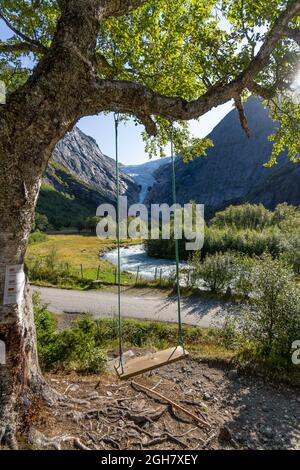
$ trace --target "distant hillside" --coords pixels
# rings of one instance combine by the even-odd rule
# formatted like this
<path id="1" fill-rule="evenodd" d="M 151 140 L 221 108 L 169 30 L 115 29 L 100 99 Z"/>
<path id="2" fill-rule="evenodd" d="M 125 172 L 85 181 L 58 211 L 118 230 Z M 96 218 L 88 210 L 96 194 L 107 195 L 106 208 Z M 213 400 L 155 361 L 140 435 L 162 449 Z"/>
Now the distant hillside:
<path id="1" fill-rule="evenodd" d="M 57 227 L 73 225 L 81 218 L 95 215 L 97 206 L 102 203 L 115 203 L 116 192 L 115 171 L 115 164 L 113 160 L 102 153 L 94 139 L 86 135 L 76 127 L 71 131 L 57 145 L 47 169 L 45 177 L 42 185 L 37 207 L 37 211 L 47 216 L 50 223 Z M 127 195 L 130 204 L 139 200 L 139 187 L 130 177 L 121 171 L 120 178 L 122 194 Z"/>
<path id="2" fill-rule="evenodd" d="M 293 164 L 283 155 L 278 164 L 271 168 L 266 168 L 262 165 L 268 161 L 272 150 L 272 144 L 268 139 L 275 129 L 275 124 L 269 117 L 269 113 L 258 99 L 250 98 L 244 107 L 252 133 L 248 140 L 241 128 L 236 109 L 232 110 L 215 128 L 210 135 L 214 143 L 214 148 L 209 149 L 206 157 L 199 157 L 186 165 L 179 156 L 176 161 L 177 195 L 178 202 L 183 204 L 192 200 L 205 204 L 207 217 L 231 204 L 238 204 L 246 202 L 257 203 L 261 202 L 267 207 L 273 209 L 278 203 L 285 202 L 300 206 L 300 164 Z M 48 167 L 41 190 L 37 210 L 47 216 L 51 224 L 58 227 L 74 225 L 79 219 L 95 215 L 97 206 L 104 202 L 115 203 L 115 162 L 101 152 L 95 140 L 85 135 L 76 126 L 72 132 L 68 133 L 57 146 Z M 156 203 L 172 203 L 171 178 L 171 167 L 169 157 L 137 165 L 121 166 L 121 191 L 128 196 L 129 204 L 137 202 Z"/>
<path id="3" fill-rule="evenodd" d="M 177 199 L 179 203 L 183 204 L 192 200 L 206 205 L 206 213 L 210 214 L 232 203 L 248 202 L 261 202 L 271 209 L 281 202 L 287 202 L 300 205 L 299 177 L 300 173 L 300 165 L 295 165 L 289 162 L 286 157 L 282 157 L 277 165 L 271 168 L 266 168 L 262 165 L 269 160 L 272 149 L 272 144 L 268 139 L 275 129 L 275 123 L 270 119 L 268 111 L 259 100 L 251 97 L 246 104 L 245 108 L 252 136 L 248 139 L 241 128 L 236 109 L 231 111 L 215 128 L 210 135 L 214 143 L 214 148 L 209 149 L 206 157 L 199 157 L 189 163 L 184 163 L 180 157 L 176 163 L 177 193 Z M 172 202 L 171 179 L 171 167 L 169 163 L 160 167 L 154 172 L 155 183 L 146 198 L 147 204 L 153 203 Z"/>

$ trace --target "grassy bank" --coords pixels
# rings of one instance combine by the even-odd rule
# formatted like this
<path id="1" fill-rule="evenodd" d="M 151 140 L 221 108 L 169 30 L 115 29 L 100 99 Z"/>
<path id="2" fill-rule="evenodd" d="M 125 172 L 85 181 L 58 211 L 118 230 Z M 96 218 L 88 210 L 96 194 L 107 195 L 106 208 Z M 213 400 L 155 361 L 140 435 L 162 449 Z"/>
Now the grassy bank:
<path id="1" fill-rule="evenodd" d="M 100 284 L 115 284 L 115 266 L 99 257 L 107 250 L 115 248 L 115 243 L 113 240 L 99 239 L 95 236 L 81 235 L 60 235 L 48 235 L 46 240 L 29 245 L 26 260 L 29 271 L 31 282 L 37 285 L 52 286 L 67 288 L 95 288 Z M 121 279 L 122 285 L 129 285 L 134 283 L 134 276 L 128 273 L 122 273 Z M 121 243 L 124 246 L 138 242 L 128 240 Z"/>
<path id="2" fill-rule="evenodd" d="M 58 323 L 56 319 L 39 300 L 35 295 L 35 319 L 37 331 L 39 357 L 42 368 L 46 371 L 62 371 L 66 372 L 75 371 L 82 373 L 102 373 L 106 371 L 108 358 L 116 357 L 118 349 L 118 327 L 117 318 L 106 318 L 94 319 L 88 316 L 72 322 L 71 327 L 64 329 L 58 329 Z M 244 336 L 236 331 L 229 321 L 222 329 L 214 328 L 202 328 L 184 325 L 183 330 L 186 348 L 192 357 L 231 363 L 245 373 L 264 376 L 276 381 L 289 383 L 300 387 L 300 368 L 271 354 L 265 356 L 261 355 L 254 342 L 246 342 Z M 177 345 L 178 326 L 160 322 L 122 319 L 122 336 L 124 350 L 129 349 L 148 351 L 168 348 Z"/>

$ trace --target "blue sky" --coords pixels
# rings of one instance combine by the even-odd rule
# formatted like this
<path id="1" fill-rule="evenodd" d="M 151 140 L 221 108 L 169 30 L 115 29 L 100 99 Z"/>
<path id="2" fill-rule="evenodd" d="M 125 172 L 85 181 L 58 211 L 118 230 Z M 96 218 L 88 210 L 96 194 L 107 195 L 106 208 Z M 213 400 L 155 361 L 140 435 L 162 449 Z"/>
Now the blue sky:
<path id="1" fill-rule="evenodd" d="M 143 163 L 148 160 L 148 156 L 145 152 L 144 147 L 144 143 L 141 136 L 143 130 L 143 126 L 137 126 L 131 121 L 120 126 L 120 161 L 125 164 L 132 164 Z M 112 157 L 114 156 L 114 130 L 113 115 L 102 115 L 85 117 L 79 121 L 78 125 L 82 131 L 91 136 L 97 141 L 103 153 Z M 232 108 L 231 102 L 229 102 L 212 110 L 201 118 L 199 122 L 195 121 L 190 121 L 190 127 L 195 137 L 203 137 L 210 133 L 211 131 Z M 10 37 L 12 33 L 0 19 L 0 39 L 4 40 Z M 167 148 L 165 152 L 169 153 Z"/>

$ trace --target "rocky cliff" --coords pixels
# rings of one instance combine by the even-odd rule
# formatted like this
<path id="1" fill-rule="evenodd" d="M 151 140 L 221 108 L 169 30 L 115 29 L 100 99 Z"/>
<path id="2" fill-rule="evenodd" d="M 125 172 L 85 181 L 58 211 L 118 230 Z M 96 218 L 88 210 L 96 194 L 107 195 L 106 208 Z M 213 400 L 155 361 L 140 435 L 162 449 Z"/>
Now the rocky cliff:
<path id="1" fill-rule="evenodd" d="M 72 131 L 68 133 L 57 145 L 48 166 L 41 189 L 37 210 L 46 215 L 52 224 L 58 226 L 65 225 L 73 225 L 80 217 L 94 216 L 98 205 L 102 203 L 115 203 L 116 195 L 115 164 L 114 160 L 104 155 L 93 138 L 84 134 L 79 128 L 75 127 Z M 127 196 L 130 204 L 138 201 L 140 188 L 130 176 L 120 171 L 120 189 L 122 194 Z"/>
<path id="2" fill-rule="evenodd" d="M 178 202 L 182 204 L 192 201 L 205 204 L 207 214 L 211 213 L 232 203 L 251 202 L 261 202 L 272 209 L 277 203 L 286 202 L 300 205 L 300 194 L 299 185 L 300 165 L 291 164 L 284 155 L 278 164 L 271 168 L 267 168 L 262 165 L 269 160 L 272 149 L 272 144 L 268 139 L 275 129 L 275 123 L 270 119 L 268 110 L 264 108 L 260 100 L 251 97 L 246 104 L 245 109 L 251 131 L 251 137 L 247 138 L 241 128 L 236 109 L 231 111 L 215 128 L 210 135 L 214 143 L 214 147 L 208 150 L 206 157 L 199 157 L 188 163 L 184 163 L 180 157 L 176 163 L 177 193 Z M 172 202 L 171 181 L 171 165 L 163 165 L 153 174 L 156 181 L 146 199 L 147 204 L 153 203 Z"/>

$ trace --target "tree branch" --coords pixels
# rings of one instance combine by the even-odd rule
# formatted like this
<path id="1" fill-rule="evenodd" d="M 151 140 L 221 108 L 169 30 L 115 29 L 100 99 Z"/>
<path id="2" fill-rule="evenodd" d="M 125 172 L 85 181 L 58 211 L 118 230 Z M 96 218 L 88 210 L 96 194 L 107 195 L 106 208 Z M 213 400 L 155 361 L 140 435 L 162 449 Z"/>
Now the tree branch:
<path id="1" fill-rule="evenodd" d="M 48 50 L 42 46 L 41 47 L 36 45 L 24 42 L 25 43 L 21 42 L 19 43 L 10 44 L 4 43 L 0 43 L 0 52 L 8 53 L 25 52 L 23 53 L 30 52 L 31 52 L 43 54 Z"/>
<path id="2" fill-rule="evenodd" d="M 285 31 L 286 32 L 286 36 L 293 40 L 300 46 L 300 29 L 296 29 L 288 27 Z"/>
<path id="3" fill-rule="evenodd" d="M 142 116 L 160 115 L 172 121 L 181 119 L 188 120 L 197 118 L 215 107 L 225 103 L 231 99 L 239 96 L 244 89 L 255 90 L 266 95 L 266 91 L 254 82 L 257 75 L 268 63 L 271 55 L 278 41 L 283 38 L 289 23 L 300 11 L 300 0 L 292 0 L 286 10 L 282 12 L 266 37 L 259 51 L 244 71 L 229 83 L 225 84 L 219 83 L 213 86 L 204 94 L 197 99 L 190 102 L 178 97 L 170 97 L 159 94 L 142 85 L 128 81 L 123 81 L 95 78 L 91 85 L 88 95 L 83 103 L 86 112 L 95 113 L 101 110 L 122 112 Z"/>
<path id="4" fill-rule="evenodd" d="M 125 15 L 129 13 L 143 4 L 147 0 L 102 0 L 100 3 L 100 18 L 107 18 L 112 16 L 116 17 Z"/>
<path id="5" fill-rule="evenodd" d="M 235 105 L 238 112 L 241 126 L 245 132 L 248 138 L 251 134 L 251 131 L 248 125 L 248 123 L 244 108 L 242 103 L 240 95 L 239 95 L 234 98 Z"/>
<path id="6" fill-rule="evenodd" d="M 11 31 L 12 31 L 18 36 L 25 41 L 25 42 L 28 46 L 31 45 L 32 49 L 31 48 L 32 52 L 34 47 L 35 48 L 34 50 L 35 52 L 39 52 L 46 53 L 48 49 L 44 46 L 38 41 L 27 36 L 19 30 L 13 25 L 11 23 L 6 16 L 1 13 L 0 12 L 0 17 L 5 23 Z"/>
<path id="7" fill-rule="evenodd" d="M 154 136 L 157 135 L 158 130 L 155 121 L 149 116 L 141 113 L 136 115 L 138 119 L 142 122 L 148 135 Z"/>

